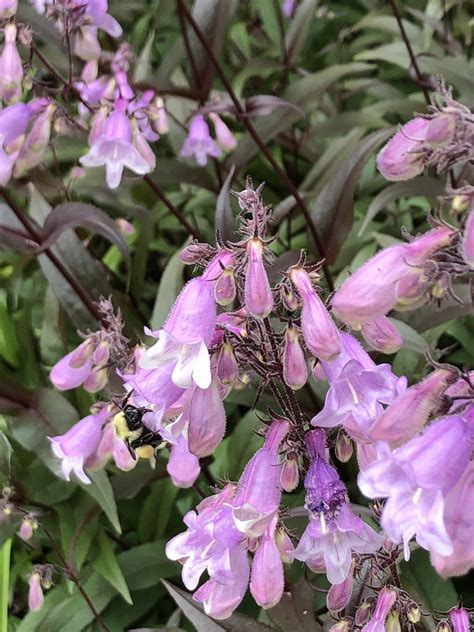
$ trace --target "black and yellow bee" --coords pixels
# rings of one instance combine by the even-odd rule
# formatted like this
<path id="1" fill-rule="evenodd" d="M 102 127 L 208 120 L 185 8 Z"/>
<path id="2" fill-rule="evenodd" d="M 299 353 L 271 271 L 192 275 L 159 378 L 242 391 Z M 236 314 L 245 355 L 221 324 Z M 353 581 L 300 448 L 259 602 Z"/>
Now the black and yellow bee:
<path id="1" fill-rule="evenodd" d="M 116 404 L 122 410 L 114 416 L 113 422 L 113 426 L 115 434 L 118 438 L 124 441 L 132 457 L 136 460 L 137 457 L 142 458 L 153 458 L 156 446 L 163 441 L 161 436 L 157 433 L 151 431 L 142 424 L 143 417 L 150 409 L 143 407 L 136 407 L 127 403 L 132 393 L 129 393 L 120 406 L 117 402 Z"/>

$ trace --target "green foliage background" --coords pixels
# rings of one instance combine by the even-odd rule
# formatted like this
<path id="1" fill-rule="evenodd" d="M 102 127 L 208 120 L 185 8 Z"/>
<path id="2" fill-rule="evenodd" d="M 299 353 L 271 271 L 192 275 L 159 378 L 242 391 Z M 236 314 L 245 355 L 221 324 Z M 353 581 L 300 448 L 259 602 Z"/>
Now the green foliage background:
<path id="1" fill-rule="evenodd" d="M 427 109 L 422 92 L 413 78 L 408 53 L 388 3 L 369 0 L 300 1 L 293 21 L 283 18 L 278 0 L 196 0 L 193 13 L 213 45 L 237 95 L 243 100 L 259 95 L 277 95 L 298 108 L 284 105 L 253 121 L 267 146 L 301 192 L 322 235 L 337 284 L 378 250 L 402 239 L 401 227 L 412 233 L 426 229 L 426 214 L 446 188 L 443 180 L 432 172 L 405 183 L 388 184 L 375 169 L 375 154 L 398 124 Z M 63 432 L 87 412 L 94 399 L 80 389 L 62 395 L 52 390 L 47 376 L 52 365 L 79 342 L 76 329 L 97 328 L 81 301 L 43 254 L 38 256 L 5 249 L 0 251 L 0 407 L 4 415 L 0 435 L 1 483 L 14 486 L 17 501 L 37 511 L 68 565 L 79 574 L 85 590 L 111 630 L 144 629 L 180 630 L 194 628 L 176 609 L 178 604 L 199 630 L 264 630 L 268 624 L 283 630 L 320 630 L 316 617 L 301 617 L 304 610 L 324 612 L 324 594 L 311 591 L 296 563 L 287 572 L 288 593 L 280 605 L 264 614 L 247 598 L 240 610 L 255 621 L 237 615 L 228 622 L 212 623 L 163 579 L 179 585 L 179 566 L 165 559 L 164 543 L 182 529 L 182 516 L 200 500 L 195 490 L 175 489 L 167 476 L 165 456 L 159 457 L 155 471 L 143 462 L 129 474 L 111 467 L 93 474 L 91 487 L 59 480 L 46 436 Z M 229 237 L 236 206 L 223 180 L 234 166 L 231 188 L 241 190 L 248 173 L 257 184 L 265 180 L 264 199 L 274 207 L 275 271 L 286 267 L 303 247 L 317 259 L 305 222 L 289 192 L 240 123 L 231 125 L 240 143 L 217 170 L 214 163 L 203 169 L 178 156 L 188 116 L 200 103 L 183 95 L 196 89 L 183 43 L 174 1 L 109 1 L 109 10 L 124 27 L 125 35 L 139 55 L 133 80 L 165 94 L 171 129 L 156 145 L 157 167 L 151 177 L 212 243 L 216 227 Z M 127 239 L 131 255 L 129 268 L 116 245 L 83 227 L 63 233 L 53 248 L 95 299 L 111 295 L 127 321 L 127 334 L 133 341 L 143 336 L 143 324 L 159 327 L 189 272 L 175 254 L 189 240 L 185 229 L 139 178 L 127 177 L 116 193 L 107 189 L 100 169 L 70 184 L 71 199 L 95 204 L 112 218 L 128 217 L 137 231 Z M 26 575 L 33 563 L 59 563 L 58 553 L 41 529 L 27 546 L 15 536 L 18 519 L 0 523 L 0 598 L 4 629 L 20 632 L 99 630 L 92 613 L 72 582 L 63 580 L 48 591 L 44 607 L 37 613 L 26 613 Z M 473 25 L 467 0 L 409 0 L 401 4 L 405 27 L 427 82 L 438 73 L 454 88 L 457 99 L 472 108 L 474 97 Z M 396 373 L 417 381 L 427 369 L 424 353 L 428 347 L 448 350 L 443 359 L 461 366 L 474 357 L 473 321 L 467 315 L 468 307 L 448 302 L 406 314 L 396 323 L 405 339 L 405 348 L 389 359 Z M 57 138 L 44 163 L 10 193 L 41 225 L 52 208 L 65 201 L 61 183 L 86 149 L 85 137 Z M 253 385 L 232 393 L 226 402 L 228 433 L 209 466 L 213 476 L 237 479 L 247 459 L 259 445 L 257 412 L 252 409 L 256 393 Z M 431 609 L 443 610 L 456 604 L 460 595 L 473 608 L 472 576 L 453 582 L 439 580 L 422 551 L 417 551 L 411 563 L 402 568 L 402 583 Z M 32 23 L 43 53 L 62 71 L 68 63 L 59 37 L 22 1 L 19 17 Z M 191 35 L 200 73 L 210 81 L 211 95 L 224 89 L 202 49 Z M 312 383 L 313 400 L 303 393 L 300 400 L 311 411 L 325 392 Z M 350 486 L 355 478 L 356 464 L 349 463 L 343 472 Z M 7 206 L 0 204 L 1 225 L 12 221 Z M 295 507 L 304 503 L 303 491 L 290 497 Z M 352 483 L 353 500 L 363 502 Z M 268 400 L 265 395 L 258 405 L 264 410 Z M 456 291 L 467 298 L 466 287 Z M 206 478 L 198 482 L 207 491 Z"/>

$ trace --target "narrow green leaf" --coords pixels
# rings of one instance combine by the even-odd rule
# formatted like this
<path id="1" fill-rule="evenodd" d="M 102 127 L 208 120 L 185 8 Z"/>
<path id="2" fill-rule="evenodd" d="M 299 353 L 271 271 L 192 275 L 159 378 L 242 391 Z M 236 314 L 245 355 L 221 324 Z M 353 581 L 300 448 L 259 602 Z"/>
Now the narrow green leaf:
<path id="1" fill-rule="evenodd" d="M 126 602 L 131 605 L 133 601 L 125 579 L 110 542 L 103 528 L 100 528 L 96 542 L 98 549 L 98 556 L 93 560 L 92 564 L 96 572 L 103 576 L 121 595 Z"/>
<path id="2" fill-rule="evenodd" d="M 85 485 L 81 482 L 81 487 L 95 499 L 104 511 L 115 530 L 119 533 L 121 533 L 121 528 L 115 499 L 110 481 L 105 470 L 98 470 L 93 472 L 88 472 L 88 475 L 91 481 L 91 485 Z"/>
<path id="3" fill-rule="evenodd" d="M 15 325 L 11 317 L 3 300 L 0 300 L 0 355 L 10 364 L 15 367 L 18 367 L 18 343 L 17 334 L 15 330 Z"/>
<path id="4" fill-rule="evenodd" d="M 0 548 L 0 626 L 0 630 L 4 631 L 8 631 L 8 614 L 10 583 L 10 557 L 12 540 L 8 538 Z"/>
<path id="5" fill-rule="evenodd" d="M 161 277 L 150 322 L 151 329 L 157 329 L 163 325 L 170 310 L 183 284 L 183 275 L 184 265 L 179 256 L 180 248 L 170 259 Z M 183 246 L 184 247 L 189 241 L 188 239 Z"/>

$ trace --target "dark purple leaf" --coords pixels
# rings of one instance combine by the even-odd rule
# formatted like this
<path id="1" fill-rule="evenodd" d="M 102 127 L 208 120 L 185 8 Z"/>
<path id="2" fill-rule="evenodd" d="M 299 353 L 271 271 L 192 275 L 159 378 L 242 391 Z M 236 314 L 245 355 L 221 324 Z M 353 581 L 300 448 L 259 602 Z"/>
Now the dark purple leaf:
<path id="1" fill-rule="evenodd" d="M 37 249 L 38 245 L 27 233 L 23 226 L 8 206 L 4 204 L 0 204 L 0 244 L 12 250 L 20 252 L 33 252 Z"/>
<path id="2" fill-rule="evenodd" d="M 305 113 L 301 108 L 287 100 L 271 95 L 259 95 L 246 99 L 245 103 L 246 111 L 249 116 L 254 116 L 254 117 L 267 115 L 273 112 L 277 107 L 284 107 L 291 108 L 299 112 L 302 117 L 305 117 Z"/>
<path id="3" fill-rule="evenodd" d="M 376 131 L 364 138 L 340 163 L 335 174 L 322 190 L 316 199 L 311 205 L 311 214 L 325 246 L 325 252 L 328 263 L 334 263 L 340 248 L 344 242 L 351 229 L 353 222 L 354 194 L 363 168 L 376 148 L 393 133 L 393 128 Z"/>
<path id="4" fill-rule="evenodd" d="M 46 219 L 43 230 L 44 238 L 39 251 L 41 252 L 52 245 L 65 230 L 82 227 L 101 235 L 117 246 L 128 267 L 130 261 L 130 257 L 127 244 L 116 223 L 106 214 L 101 210 L 93 205 L 77 202 L 72 202 L 59 205 L 53 209 Z"/>

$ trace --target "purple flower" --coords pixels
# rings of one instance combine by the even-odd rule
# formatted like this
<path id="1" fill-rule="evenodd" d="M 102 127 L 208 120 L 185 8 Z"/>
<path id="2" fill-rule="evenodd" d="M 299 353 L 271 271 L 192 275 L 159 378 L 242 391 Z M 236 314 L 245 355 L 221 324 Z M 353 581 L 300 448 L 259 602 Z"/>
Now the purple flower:
<path id="1" fill-rule="evenodd" d="M 75 53 L 82 59 L 86 61 L 94 60 L 99 58 L 101 53 L 101 49 L 98 37 L 98 29 L 104 30 L 108 34 L 113 37 L 120 37 L 122 33 L 122 29 L 120 25 L 111 15 L 107 13 L 108 5 L 107 0 L 78 0 L 79 7 L 84 7 L 84 23 L 78 29 L 75 40 Z M 51 0 L 46 0 L 47 5 Z"/>
<path id="2" fill-rule="evenodd" d="M 13 173 L 14 177 L 17 178 L 24 176 L 29 170 L 41 163 L 50 140 L 52 119 L 56 111 L 56 105 L 49 103 L 43 109 L 36 118 L 28 135 L 22 145 L 14 166 Z"/>
<path id="3" fill-rule="evenodd" d="M 350 571 L 344 581 L 338 584 L 333 584 L 330 588 L 328 592 L 326 601 L 328 609 L 333 612 L 338 612 L 344 609 L 349 603 L 352 596 L 354 581 L 354 563 L 352 563 Z"/>
<path id="4" fill-rule="evenodd" d="M 273 608 L 280 601 L 283 594 L 284 586 L 284 570 L 281 555 L 275 539 L 276 517 L 267 527 L 264 533 L 253 558 L 250 583 L 250 590 L 253 597 L 258 605 L 265 609 Z"/>
<path id="5" fill-rule="evenodd" d="M 217 140 L 218 144 L 222 147 L 223 150 L 230 150 L 234 149 L 237 145 L 237 141 L 227 125 L 216 113 L 210 113 L 209 116 L 213 122 Z"/>
<path id="6" fill-rule="evenodd" d="M 99 342 L 97 336 L 91 335 L 73 351 L 69 353 L 56 363 L 53 367 L 50 373 L 50 380 L 58 390 L 68 390 L 83 385 L 85 389 L 91 392 L 96 392 L 102 389 L 106 385 L 108 373 L 107 366 L 109 355 L 109 347 L 107 341 Z"/>
<path id="7" fill-rule="evenodd" d="M 383 148 L 377 156 L 377 165 L 379 170 L 386 179 L 393 180 L 404 180 L 412 178 L 422 173 L 425 165 L 421 148 L 423 146 L 430 123 L 429 119 L 421 117 L 417 117 L 409 122 L 401 128 Z"/>
<path id="8" fill-rule="evenodd" d="M 461 416 L 454 415 L 440 418 L 429 426 L 423 434 L 413 439 L 403 446 L 391 452 L 387 444 L 381 442 L 378 446 L 379 458 L 366 469 L 359 474 L 358 481 L 361 491 L 370 498 L 387 498 L 382 514 L 381 524 L 386 534 L 396 543 L 404 542 L 405 558 L 410 558 L 409 540 L 414 536 L 421 547 L 445 556 L 452 555 L 453 547 L 444 522 L 445 496 L 453 488 L 468 464 L 472 450 L 472 429 Z"/>
<path id="9" fill-rule="evenodd" d="M 249 240 L 246 245 L 248 261 L 245 278 L 245 305 L 249 313 L 256 318 L 263 319 L 269 315 L 273 308 L 273 297 L 267 274 L 264 265 L 264 254 L 263 243 L 260 239 L 255 237 Z"/>
<path id="10" fill-rule="evenodd" d="M 210 385 L 207 389 L 203 389 L 195 387 L 191 400 L 188 412 L 189 427 L 188 428 L 188 437 L 189 449 L 191 453 L 199 457 L 207 456 L 213 453 L 220 443 L 225 435 L 226 421 L 226 415 L 219 389 L 218 377 L 214 377 Z"/>
<path id="11" fill-rule="evenodd" d="M 0 110 L 0 185 L 3 186 L 7 184 L 11 177 L 14 164 L 23 142 L 25 133 L 33 113 L 32 109 L 28 105 L 21 103 L 17 103 Z"/>
<path id="12" fill-rule="evenodd" d="M 390 610 L 396 601 L 397 595 L 396 590 L 385 587 L 378 593 L 377 601 L 374 614 L 370 621 L 365 624 L 361 631 L 362 632 L 386 632 L 385 622 Z"/>
<path id="13" fill-rule="evenodd" d="M 453 628 L 453 632 L 470 632 L 471 628 L 470 623 L 469 616 L 467 612 L 464 608 L 455 608 L 457 609 L 452 609 L 449 613 L 450 620 Z"/>
<path id="14" fill-rule="evenodd" d="M 107 407 L 103 407 L 98 413 L 92 414 L 84 418 L 78 422 L 68 431 L 65 434 L 49 438 L 54 455 L 61 460 L 61 471 L 64 478 L 69 481 L 72 470 L 79 480 L 85 484 L 90 484 L 90 480 L 84 472 L 84 468 L 89 458 L 93 456 L 99 445 L 102 434 L 102 427 L 109 415 Z"/>
<path id="15" fill-rule="evenodd" d="M 473 537 L 474 529 L 474 461 L 471 461 L 456 484 L 447 495 L 445 504 L 444 519 L 445 525 L 453 547 L 452 553 L 448 555 L 443 555 L 435 551 L 431 551 L 431 562 L 439 574 L 444 577 L 463 575 L 474 567 L 474 541 Z"/>
<path id="16" fill-rule="evenodd" d="M 221 150 L 215 141 L 211 138 L 208 125 L 202 115 L 197 115 L 192 118 L 190 125 L 188 134 L 180 151 L 180 156 L 185 157 L 190 157 L 194 155 L 197 163 L 201 166 L 205 166 L 209 156 L 216 158 L 221 157 Z"/>
<path id="17" fill-rule="evenodd" d="M 85 167 L 96 167 L 106 165 L 106 180 L 109 187 L 113 189 L 118 187 L 122 178 L 123 171 L 125 167 L 138 174 L 143 175 L 152 171 L 153 167 L 149 162 L 132 143 L 132 125 L 126 113 L 128 101 L 117 98 L 114 109 L 105 122 L 103 129 L 98 137 L 93 139 L 92 145 L 88 153 L 79 159 Z"/>
<path id="18" fill-rule="evenodd" d="M 17 26 L 13 23 L 8 23 L 4 30 L 4 47 L 0 59 L 0 99 L 4 99 L 7 103 L 13 103 L 20 100 L 22 93 L 23 65 L 16 46 Z"/>
<path id="19" fill-rule="evenodd" d="M 370 440 L 369 436 L 371 425 L 383 412 L 383 405 L 389 404 L 401 393 L 406 389 L 406 377 L 399 378 L 392 373 L 390 365 L 386 364 L 376 365 L 353 336 L 345 333 L 340 333 L 342 350 L 339 356 L 331 362 L 321 361 L 321 366 L 330 384 L 323 409 L 311 420 L 312 425 L 322 427 L 334 427 L 341 424 L 352 438 L 359 442 L 366 442 Z"/>
<path id="20" fill-rule="evenodd" d="M 177 439 L 176 443 L 172 444 L 170 448 L 170 457 L 167 464 L 167 470 L 170 475 L 175 486 L 183 488 L 188 488 L 192 486 L 200 474 L 200 470 L 199 459 L 189 451 L 188 443 L 184 435 L 181 434 Z"/>
<path id="21" fill-rule="evenodd" d="M 290 17 L 291 17 L 295 9 L 296 1 L 297 0 L 284 0 L 282 8 L 282 10 L 285 16 Z"/>
<path id="22" fill-rule="evenodd" d="M 426 274 L 426 270 L 430 257 L 438 250 L 448 245 L 454 231 L 446 225 L 429 231 L 407 243 L 398 244 L 385 248 L 355 271 L 341 286 L 336 292 L 332 300 L 332 308 L 335 316 L 354 329 L 361 329 L 383 317 L 392 309 L 411 309 L 425 302 L 428 298 L 429 283 Z M 369 328 L 368 335 L 376 340 L 377 332 Z M 379 322 L 379 328 L 387 325 L 386 321 Z M 379 331 L 379 337 L 384 333 Z"/>
<path id="23" fill-rule="evenodd" d="M 294 552 L 294 557 L 307 563 L 310 568 L 319 568 L 324 564 L 329 583 L 340 584 L 345 580 L 350 571 L 353 551 L 359 553 L 372 553 L 380 547 L 383 541 L 381 537 L 353 513 L 347 499 L 347 491 L 336 470 L 325 459 L 325 436 L 322 430 L 314 430 L 306 434 L 307 447 L 312 461 L 305 478 L 306 498 L 306 505 L 309 515 L 309 523 Z"/>
<path id="24" fill-rule="evenodd" d="M 305 343 L 308 348 L 316 357 L 328 361 L 337 357 L 341 349 L 341 343 L 338 329 L 312 285 L 311 279 L 307 271 L 302 266 L 298 265 L 290 269 L 290 278 L 297 290 L 302 302 L 301 321 L 301 326 Z"/>
<path id="25" fill-rule="evenodd" d="M 420 432 L 433 412 L 437 412 L 442 403 L 442 399 L 447 387 L 454 377 L 453 371 L 442 369 L 435 370 L 423 380 L 397 396 L 370 428 L 370 436 L 373 442 L 378 441 L 386 441 L 392 449 L 398 447 Z"/>

